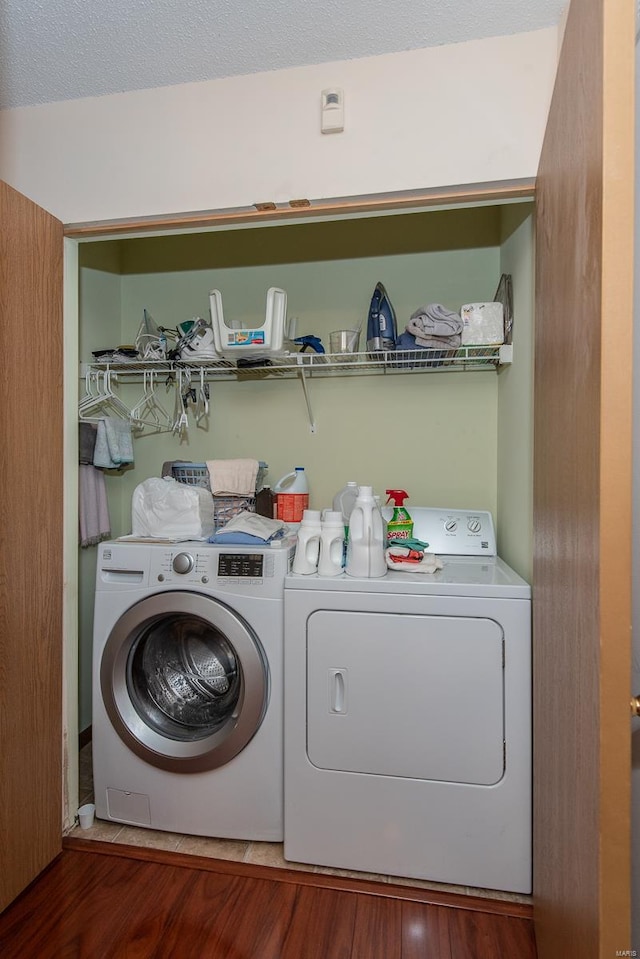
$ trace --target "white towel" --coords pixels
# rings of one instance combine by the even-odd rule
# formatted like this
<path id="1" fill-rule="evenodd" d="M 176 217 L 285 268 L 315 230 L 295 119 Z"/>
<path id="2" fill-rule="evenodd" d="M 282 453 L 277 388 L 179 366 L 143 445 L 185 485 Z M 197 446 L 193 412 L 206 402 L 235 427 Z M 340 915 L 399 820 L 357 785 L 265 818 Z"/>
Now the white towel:
<path id="1" fill-rule="evenodd" d="M 287 524 L 279 520 L 272 519 L 247 511 L 241 511 L 229 520 L 220 532 L 243 532 L 261 538 L 265 540 L 269 540 L 277 534 L 288 531 Z"/>
<path id="2" fill-rule="evenodd" d="M 397 571 L 423 573 L 433 574 L 438 570 L 443 568 L 443 564 L 440 558 L 435 554 L 426 552 L 422 554 L 422 558 L 418 560 L 414 557 L 413 561 L 408 560 L 410 556 L 417 557 L 421 551 L 417 551 L 406 547 L 394 546 L 386 549 L 385 554 L 386 564 L 389 569 Z"/>
<path id="3" fill-rule="evenodd" d="M 439 304 L 430 304 L 417 310 L 412 314 L 406 327 L 407 331 L 415 337 L 418 346 L 429 347 L 436 345 L 428 341 L 435 337 L 446 337 L 450 346 L 459 346 L 463 324 L 461 317 L 456 313 Z"/>
<path id="4" fill-rule="evenodd" d="M 104 473 L 90 465 L 79 465 L 79 542 L 81 547 L 89 547 L 109 538 L 111 534 Z"/>
<path id="5" fill-rule="evenodd" d="M 125 420 L 115 417 L 105 417 L 98 421 L 95 447 L 94 452 L 94 466 L 102 468 L 115 469 L 127 464 L 134 463 L 131 424 Z"/>
<path id="6" fill-rule="evenodd" d="M 227 460 L 211 460 L 206 463 L 210 479 L 211 491 L 213 495 L 250 496 L 255 496 L 259 462 L 253 459 L 231 459 Z"/>

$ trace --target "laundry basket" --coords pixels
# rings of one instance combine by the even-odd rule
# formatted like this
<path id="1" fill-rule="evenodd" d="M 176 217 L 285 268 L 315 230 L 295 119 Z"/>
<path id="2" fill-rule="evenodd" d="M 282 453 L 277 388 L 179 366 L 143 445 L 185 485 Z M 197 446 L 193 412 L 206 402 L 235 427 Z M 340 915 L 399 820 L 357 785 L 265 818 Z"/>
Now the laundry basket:
<path id="1" fill-rule="evenodd" d="M 250 496 L 214 495 L 214 522 L 216 530 L 220 529 L 235 516 L 242 511 L 255 512 L 256 495 Z M 210 480 L 209 473 L 206 463 L 184 462 L 173 462 L 172 467 L 173 478 L 179 482 L 194 486 L 198 486 L 210 490 Z M 261 489 L 269 466 L 260 460 L 256 483 L 256 492 Z"/>

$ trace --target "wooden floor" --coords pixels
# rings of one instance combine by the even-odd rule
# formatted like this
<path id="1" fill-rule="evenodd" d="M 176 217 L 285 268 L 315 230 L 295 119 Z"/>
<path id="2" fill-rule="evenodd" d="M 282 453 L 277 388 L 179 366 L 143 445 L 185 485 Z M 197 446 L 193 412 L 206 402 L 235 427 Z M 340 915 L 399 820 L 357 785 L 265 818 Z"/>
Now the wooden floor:
<path id="1" fill-rule="evenodd" d="M 407 887 L 282 870 L 133 847 L 111 847 L 67 837 L 61 856 L 0 917 L 0 956 L 4 959 L 225 959 L 502 959 L 536 959 L 534 936 L 529 906 L 467 897 L 455 897 Z"/>

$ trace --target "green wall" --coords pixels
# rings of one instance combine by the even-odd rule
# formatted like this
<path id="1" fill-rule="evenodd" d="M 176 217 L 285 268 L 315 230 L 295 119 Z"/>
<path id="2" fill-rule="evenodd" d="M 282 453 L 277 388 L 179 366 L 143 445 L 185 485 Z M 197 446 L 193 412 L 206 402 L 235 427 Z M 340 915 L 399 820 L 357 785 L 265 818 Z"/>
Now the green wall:
<path id="1" fill-rule="evenodd" d="M 407 489 L 409 504 L 485 509 L 492 511 L 514 565 L 526 574 L 530 545 L 529 462 L 520 458 L 527 441 L 521 423 L 530 413 L 530 396 L 514 366 L 496 376 L 493 372 L 331 376 L 313 379 L 308 386 L 317 429 L 311 433 L 302 387 L 296 377 L 210 383 L 211 409 L 207 431 L 191 426 L 185 442 L 170 432 L 135 439 L 135 468 L 107 479 L 113 535 L 130 532 L 130 498 L 138 482 L 160 473 L 164 460 L 254 457 L 268 462 L 270 484 L 299 464 L 307 469 L 313 509 L 330 506 L 333 494 L 351 478 L 383 495 L 387 487 Z M 365 345 L 367 309 L 376 281 L 383 281 L 395 307 L 400 331 L 416 308 L 435 301 L 457 311 L 465 302 L 492 300 L 503 269 L 524 270 L 532 281 L 529 204 L 505 214 L 495 207 L 358 218 L 340 221 L 94 243 L 81 245 L 80 356 L 90 361 L 91 351 L 134 342 L 145 307 L 159 324 L 169 327 L 196 315 L 208 317 L 208 291 L 221 290 L 226 320 L 262 323 L 267 287 L 280 285 L 288 294 L 288 316 L 298 317 L 297 332 L 318 334 L 327 345 L 329 331 L 363 324 L 361 348 Z M 91 608 L 95 569 L 94 548 L 81 562 L 81 690 L 80 729 L 90 723 L 90 690 Z M 515 357 L 526 369 L 531 357 L 529 347 L 520 361 L 518 344 L 529 336 L 531 313 L 523 308 L 530 292 L 513 277 L 516 294 Z M 133 406 L 142 385 L 121 382 L 118 387 L 124 400 Z M 517 526 L 517 536 L 503 535 L 501 518 Z M 173 389 L 161 397 L 168 410 L 173 409 Z M 500 412 L 500 395 L 512 411 Z"/>

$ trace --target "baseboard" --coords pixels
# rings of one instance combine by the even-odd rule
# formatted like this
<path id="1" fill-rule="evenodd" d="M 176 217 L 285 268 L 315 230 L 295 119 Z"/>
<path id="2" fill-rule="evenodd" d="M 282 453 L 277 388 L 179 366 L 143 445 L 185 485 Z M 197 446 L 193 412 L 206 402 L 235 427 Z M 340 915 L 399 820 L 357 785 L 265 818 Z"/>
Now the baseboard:
<path id="1" fill-rule="evenodd" d="M 211 858 L 176 852 L 109 842 L 103 842 L 67 836 L 63 838 L 63 849 L 79 852 L 121 857 L 140 861 L 161 863 L 212 872 L 340 890 L 474 911 L 517 918 L 532 919 L 532 905 L 515 902 L 401 885 L 402 881 L 388 883 L 347 877 L 341 877 L 290 869 Z"/>

